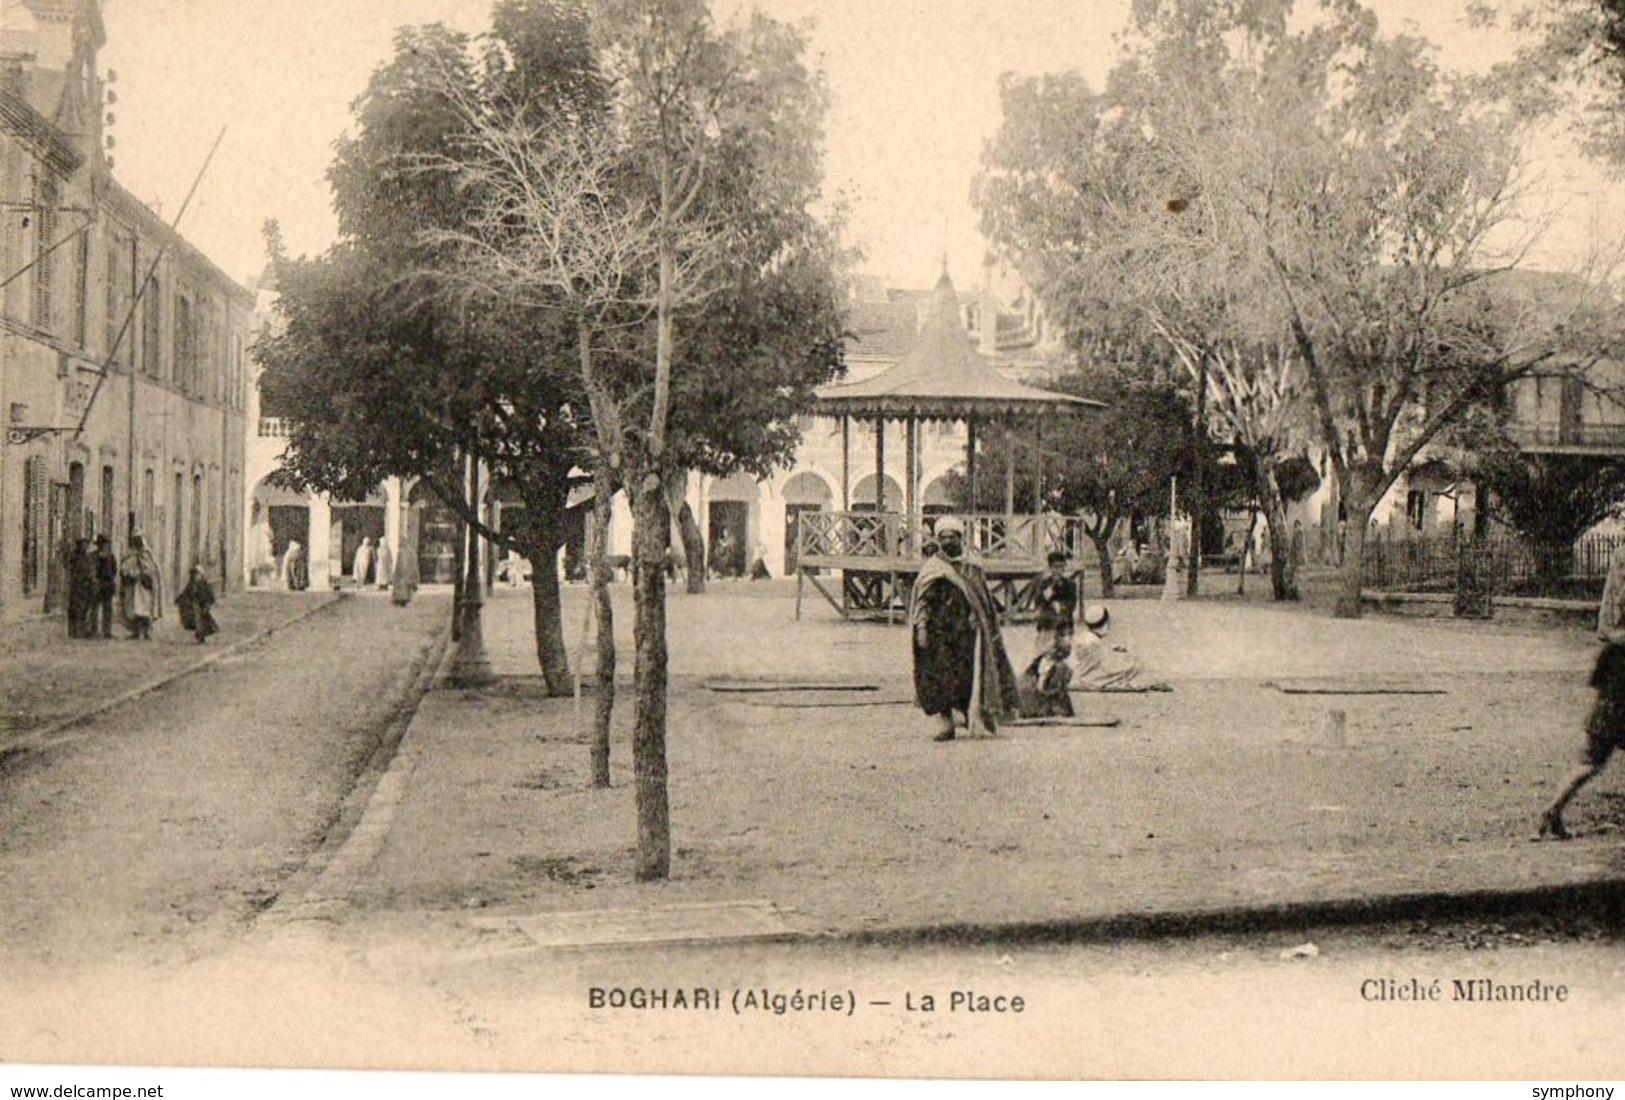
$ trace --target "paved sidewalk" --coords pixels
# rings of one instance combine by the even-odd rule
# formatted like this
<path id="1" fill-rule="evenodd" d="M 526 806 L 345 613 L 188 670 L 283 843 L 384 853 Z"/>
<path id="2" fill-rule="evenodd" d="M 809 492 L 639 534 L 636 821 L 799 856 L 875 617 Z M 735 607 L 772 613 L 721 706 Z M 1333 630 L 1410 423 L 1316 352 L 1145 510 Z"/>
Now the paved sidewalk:
<path id="1" fill-rule="evenodd" d="M 214 613 L 221 631 L 202 646 L 179 623 L 172 608 L 155 624 L 151 641 L 134 642 L 116 625 L 113 640 L 69 639 L 60 616 L 0 627 L 0 752 L 32 743 L 107 707 L 137 696 L 243 645 L 314 613 L 339 598 L 334 592 L 247 591 L 228 595 L 217 602 Z"/>
<path id="2" fill-rule="evenodd" d="M 482 943 L 642 942 L 665 921 L 691 939 L 728 935 L 1053 931 L 1234 923 L 1250 914 L 1335 915 L 1358 907 L 1392 916 L 1455 897 L 1493 908 L 1504 893 L 1612 890 L 1624 877 L 1625 780 L 1616 769 L 1588 789 L 1571 816 L 1583 837 L 1565 844 L 1531 844 L 1536 815 L 1574 759 L 1590 694 L 1585 682 L 1593 647 L 1584 632 L 1371 617 L 1354 623 L 1255 604 L 1130 601 L 1114 610 L 1115 633 L 1176 687 L 1169 695 L 1078 696 L 1081 714 L 1120 720 L 1116 728 L 1009 728 L 997 738 L 933 744 L 930 724 L 911 706 L 905 631 L 839 621 L 825 608 L 794 622 L 788 585 L 719 583 L 706 596 L 671 595 L 670 785 L 675 855 L 671 880 L 651 885 L 632 881 L 635 822 L 630 766 L 631 608 L 624 585 L 616 594 L 621 676 L 611 790 L 590 787 L 587 738 L 592 700 L 544 699 L 536 671 L 527 593 L 500 592 L 486 606 L 485 639 L 499 684 L 483 692 L 431 689 L 413 720 L 366 830 L 370 850 L 321 882 L 322 902 L 341 903 L 351 921 L 428 923 Z M 706 684 L 737 677 L 869 681 L 877 691 L 722 693 Z M 566 591 L 566 633 L 579 658 L 586 593 Z M 1031 643 L 1019 626 L 1011 632 L 1017 656 Z"/>

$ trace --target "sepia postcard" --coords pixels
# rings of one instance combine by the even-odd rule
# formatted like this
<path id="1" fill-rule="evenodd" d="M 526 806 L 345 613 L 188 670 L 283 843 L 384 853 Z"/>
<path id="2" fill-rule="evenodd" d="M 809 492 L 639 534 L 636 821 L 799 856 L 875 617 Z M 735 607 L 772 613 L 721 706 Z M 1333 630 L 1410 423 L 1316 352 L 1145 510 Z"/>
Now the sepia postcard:
<path id="1" fill-rule="evenodd" d="M 1535 1100 L 1612 1097 L 1625 1004 L 1625 525 L 1625 311 L 1619 27 L 1592 1 L 1262 0 L 0 0 L 0 1084 L 16 1095 L 205 1095 L 234 1085 L 187 1070 L 253 1070 L 236 1084 L 365 1094 L 435 1071 L 476 1092 L 502 1074 L 839 1079 L 1536 1082 Z M 300 1084 L 292 1070 L 364 1071 Z"/>

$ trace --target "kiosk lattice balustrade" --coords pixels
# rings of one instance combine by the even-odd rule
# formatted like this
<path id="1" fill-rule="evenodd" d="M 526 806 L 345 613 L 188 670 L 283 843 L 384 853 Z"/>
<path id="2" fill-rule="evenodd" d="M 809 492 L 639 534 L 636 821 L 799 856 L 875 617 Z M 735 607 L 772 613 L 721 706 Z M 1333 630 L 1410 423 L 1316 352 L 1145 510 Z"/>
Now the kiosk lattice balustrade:
<path id="1" fill-rule="evenodd" d="M 932 516 L 913 525 L 901 514 L 868 512 L 808 512 L 798 516 L 795 543 L 797 550 L 797 615 L 799 619 L 804 586 L 810 583 L 844 617 L 883 617 L 891 621 L 905 615 L 913 583 L 925 559 L 924 549 L 931 536 Z M 1024 617 L 1031 611 L 1033 580 L 1045 569 L 1046 554 L 1055 549 L 1067 550 L 1076 565 L 1089 543 L 1082 518 L 1056 515 L 1008 515 L 1000 513 L 963 515 L 968 543 L 984 560 L 988 584 L 1001 613 L 1008 619 Z M 840 574 L 839 599 L 823 584 L 826 573 Z"/>

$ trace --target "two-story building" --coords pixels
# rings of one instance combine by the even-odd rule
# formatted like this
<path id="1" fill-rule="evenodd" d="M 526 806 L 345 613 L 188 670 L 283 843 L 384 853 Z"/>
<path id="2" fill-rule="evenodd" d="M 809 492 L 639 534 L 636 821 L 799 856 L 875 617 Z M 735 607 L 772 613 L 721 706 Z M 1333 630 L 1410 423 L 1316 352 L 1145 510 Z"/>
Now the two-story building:
<path id="1" fill-rule="evenodd" d="M 248 329 L 254 298 L 113 178 L 104 135 L 110 80 L 97 69 L 97 52 L 106 40 L 98 0 L 6 0 L 0 14 L 0 414 L 6 433 L 0 456 L 0 622 L 37 616 L 62 602 L 67 549 L 80 537 L 108 534 L 121 555 L 133 533 L 144 533 L 175 592 L 196 563 L 224 590 L 240 586 Z"/>

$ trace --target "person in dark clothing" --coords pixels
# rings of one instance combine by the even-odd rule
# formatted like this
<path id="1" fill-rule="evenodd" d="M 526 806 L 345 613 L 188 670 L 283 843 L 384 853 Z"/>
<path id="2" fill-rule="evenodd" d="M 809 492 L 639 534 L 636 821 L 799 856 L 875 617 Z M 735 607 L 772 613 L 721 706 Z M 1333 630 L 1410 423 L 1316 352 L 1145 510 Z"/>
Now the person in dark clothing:
<path id="1" fill-rule="evenodd" d="M 189 581 L 176 600 L 183 627 L 191 629 L 198 643 L 203 644 L 208 637 L 218 631 L 218 627 L 212 615 L 212 608 L 215 602 L 215 595 L 201 567 L 194 564 L 191 570 Z"/>
<path id="2" fill-rule="evenodd" d="M 1616 750 L 1625 748 L 1625 545 L 1615 549 L 1608 572 L 1599 610 L 1597 633 L 1604 646 L 1597 658 L 1590 680 L 1596 692 L 1596 699 L 1586 727 L 1586 744 L 1576 767 L 1567 778 L 1559 794 L 1541 817 L 1539 839 L 1567 840 L 1571 835 L 1564 824 L 1563 813 L 1580 788 L 1600 774 Z"/>
<path id="3" fill-rule="evenodd" d="M 910 605 L 916 702 L 927 715 L 939 719 L 938 741 L 954 740 L 957 714 L 963 714 L 968 728 L 978 716 L 987 732 L 995 732 L 999 720 L 1019 713 L 1018 684 L 1002 640 L 997 615 L 980 560 L 963 544 L 964 524 L 955 517 L 945 517 L 935 524 L 936 554 L 926 559 L 914 584 Z"/>
<path id="4" fill-rule="evenodd" d="M 96 583 L 94 558 L 89 538 L 75 539 L 69 560 L 67 604 L 67 619 L 68 633 L 71 638 L 82 638 L 90 636 L 91 619 L 93 612 Z"/>
<path id="5" fill-rule="evenodd" d="M 1048 647 L 1037 655 L 1024 671 L 1020 685 L 1023 717 L 1074 717 L 1075 712 L 1069 693 L 1073 671 L 1067 661 L 1072 651 L 1073 627 L 1069 623 L 1048 635 Z"/>
<path id="6" fill-rule="evenodd" d="M 102 639 L 111 639 L 119 577 L 118 560 L 107 535 L 97 535 L 95 542 L 94 566 L 95 570 L 95 600 L 91 615 L 91 633 L 98 633 Z"/>
<path id="7" fill-rule="evenodd" d="M 1058 632 L 1073 633 L 1078 599 L 1077 581 L 1066 571 L 1070 558 L 1063 550 L 1049 552 L 1047 559 L 1048 569 L 1036 579 L 1035 603 L 1037 614 L 1035 655 L 1042 655 L 1050 651 Z"/>

